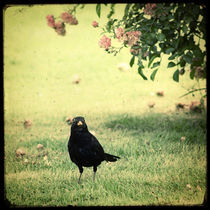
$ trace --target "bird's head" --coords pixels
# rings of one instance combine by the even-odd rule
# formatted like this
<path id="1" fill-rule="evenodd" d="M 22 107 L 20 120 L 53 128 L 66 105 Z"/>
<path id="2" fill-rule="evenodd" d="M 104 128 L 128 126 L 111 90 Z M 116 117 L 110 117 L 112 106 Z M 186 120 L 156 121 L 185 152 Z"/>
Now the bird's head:
<path id="1" fill-rule="evenodd" d="M 84 117 L 79 116 L 74 118 L 73 118 L 71 127 L 71 131 L 74 132 L 80 132 L 86 130 L 87 130 L 87 125 L 86 125 Z"/>

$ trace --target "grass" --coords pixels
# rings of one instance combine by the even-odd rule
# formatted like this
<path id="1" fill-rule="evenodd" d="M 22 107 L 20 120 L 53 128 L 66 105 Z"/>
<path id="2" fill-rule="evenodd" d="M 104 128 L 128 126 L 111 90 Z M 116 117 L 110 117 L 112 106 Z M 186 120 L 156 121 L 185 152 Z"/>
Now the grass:
<path id="1" fill-rule="evenodd" d="M 187 111 L 176 112 L 174 103 L 179 102 L 189 103 L 193 100 L 199 100 L 199 93 L 180 98 L 192 86 L 197 87 L 197 83 L 189 79 L 189 75 L 183 75 L 178 83 L 172 81 L 173 70 L 167 70 L 164 62 L 157 74 L 155 81 L 143 81 L 138 74 L 136 64 L 128 72 L 120 72 L 117 68 L 117 64 L 121 62 L 129 63 L 130 57 L 128 53 L 129 49 L 124 49 L 121 54 L 115 57 L 107 54 L 98 47 L 98 40 L 101 32 L 90 25 L 93 20 L 98 20 L 95 10 L 95 5 L 87 5 L 85 9 L 78 12 L 79 25 L 67 27 L 67 35 L 63 37 L 58 36 L 52 29 L 47 26 L 45 18 L 48 13 L 58 15 L 68 7 L 67 5 L 30 6 L 14 6 L 7 9 L 4 14 L 4 109 L 5 175 L 5 195 L 11 204 L 18 206 L 114 206 L 143 205 L 196 205 L 202 203 L 206 187 L 206 114 L 192 114 Z M 65 121 L 66 117 L 84 115 L 90 131 L 95 131 L 95 136 L 99 139 L 106 152 L 120 156 L 120 160 L 115 163 L 109 163 L 103 162 L 98 168 L 95 182 L 92 181 L 93 173 L 91 168 L 85 168 L 80 186 L 77 182 L 79 175 L 78 168 L 70 161 L 67 149 L 70 128 Z M 29 119 L 33 122 L 31 128 L 25 129 L 23 125 L 24 119 Z M 16 157 L 15 151 L 20 147 L 27 153 L 22 157 Z M 81 77 L 81 81 L 78 85 L 71 83 L 75 73 Z M 155 95 L 156 90 L 164 90 L 165 96 L 160 98 Z M 124 4 L 117 6 L 117 16 L 122 15 Z M 155 101 L 155 106 L 151 111 L 147 105 L 148 101 Z M 106 21 L 105 9 L 102 13 L 102 23 Z M 43 144 L 43 149 L 37 150 L 37 144 Z M 201 81 L 200 86 L 205 86 L 205 81 Z M 181 137 L 186 137 L 182 142 Z M 148 69 L 148 75 L 152 72 Z"/>

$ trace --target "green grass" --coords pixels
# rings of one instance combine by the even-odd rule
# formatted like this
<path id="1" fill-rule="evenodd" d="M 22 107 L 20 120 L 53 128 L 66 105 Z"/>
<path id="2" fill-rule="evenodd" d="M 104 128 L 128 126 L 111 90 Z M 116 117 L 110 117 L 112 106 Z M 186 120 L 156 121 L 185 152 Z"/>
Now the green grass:
<path id="1" fill-rule="evenodd" d="M 4 14 L 4 107 L 5 179 L 5 196 L 13 205 L 22 206 L 61 206 L 74 205 L 79 206 L 178 205 L 193 205 L 202 203 L 206 187 L 206 114 L 192 114 L 187 111 L 176 112 L 174 103 L 179 102 L 189 103 L 193 100 L 199 100 L 200 94 L 190 95 L 180 98 L 192 86 L 197 87 L 197 83 L 189 78 L 187 74 L 182 76 L 179 83 L 173 82 L 171 78 L 175 69 L 167 70 L 165 61 L 157 73 L 155 81 L 143 81 L 137 72 L 136 64 L 127 72 L 122 72 L 117 69 L 117 64 L 121 62 L 130 62 L 129 49 L 124 49 L 121 54 L 115 57 L 107 54 L 98 47 L 99 30 L 91 26 L 91 22 L 98 19 L 95 10 L 95 5 L 87 5 L 87 8 L 78 12 L 79 25 L 67 27 L 67 35 L 63 37 L 58 36 L 46 23 L 45 16 L 52 13 L 58 15 L 67 8 L 67 5 L 25 7 L 20 13 L 17 7 L 8 8 Z M 103 162 L 98 168 L 95 182 L 92 181 L 93 173 L 92 168 L 85 168 L 80 185 L 78 184 L 79 170 L 70 160 L 67 148 L 70 128 L 65 121 L 66 117 L 84 115 L 90 131 L 94 132 L 106 152 L 120 156 L 120 160 L 114 163 Z M 75 73 L 81 77 L 81 81 L 77 86 L 71 82 Z M 22 158 L 16 157 L 15 151 L 21 147 L 26 153 Z M 23 126 L 24 119 L 32 120 L 32 126 L 26 130 Z M 164 90 L 165 96 L 160 98 L 155 95 L 156 90 Z M 155 101 L 155 106 L 151 111 L 147 105 L 148 101 Z M 124 5 L 117 6 L 117 16 L 121 15 Z M 102 10 L 102 22 L 106 22 L 106 12 Z M 39 150 L 35 147 L 39 144 L 43 144 L 43 149 Z M 200 86 L 205 86 L 205 81 L 201 81 Z M 150 74 L 151 70 L 147 69 L 146 75 Z M 185 141 L 180 140 L 184 135 Z M 28 159 L 28 163 L 23 162 Z"/>

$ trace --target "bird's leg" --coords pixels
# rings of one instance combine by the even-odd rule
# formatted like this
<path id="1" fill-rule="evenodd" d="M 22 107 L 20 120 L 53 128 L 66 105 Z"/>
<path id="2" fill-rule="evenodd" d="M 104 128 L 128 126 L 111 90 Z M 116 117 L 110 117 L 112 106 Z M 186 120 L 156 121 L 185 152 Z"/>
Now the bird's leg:
<path id="1" fill-rule="evenodd" d="M 78 184 L 80 184 L 80 180 L 82 175 L 82 173 L 80 173 L 79 180 L 78 179 Z"/>
<path id="2" fill-rule="evenodd" d="M 80 180 L 83 172 L 83 170 L 82 166 L 78 166 L 79 168 L 80 174 L 78 182 L 78 184 L 80 184 Z"/>
<path id="3" fill-rule="evenodd" d="M 95 181 L 95 177 L 97 169 L 97 166 L 93 166 L 94 175 L 93 176 L 93 181 Z"/>

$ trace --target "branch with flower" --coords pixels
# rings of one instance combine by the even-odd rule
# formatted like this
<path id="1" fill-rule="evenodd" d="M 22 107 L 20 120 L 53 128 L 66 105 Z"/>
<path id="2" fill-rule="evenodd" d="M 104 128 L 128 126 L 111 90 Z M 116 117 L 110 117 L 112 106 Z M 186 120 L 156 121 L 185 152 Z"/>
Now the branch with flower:
<path id="1" fill-rule="evenodd" d="M 48 26 L 52 28 L 56 31 L 58 35 L 65 36 L 66 33 L 65 24 L 73 25 L 77 25 L 78 24 L 78 20 L 69 12 L 63 12 L 59 17 L 55 18 L 54 15 L 50 14 L 52 15 L 47 15 L 46 17 Z M 55 19 L 59 19 L 59 21 L 55 22 Z"/>
<path id="2" fill-rule="evenodd" d="M 198 83 L 200 79 L 206 79 L 206 36 L 206 5 L 197 3 L 149 3 L 145 4 L 126 4 L 122 19 L 117 19 L 113 18 L 115 4 L 110 4 L 110 12 L 107 16 L 108 20 L 103 29 L 104 33 L 108 33 L 112 39 L 116 39 L 123 44 L 121 48 L 129 46 L 131 55 L 130 66 L 132 67 L 137 60 L 137 62 L 139 75 L 145 80 L 149 79 L 145 74 L 150 74 L 150 79 L 154 80 L 161 64 L 163 54 L 168 55 L 167 69 L 176 68 L 172 77 L 174 81 L 179 82 L 180 76 L 188 73 L 191 79 L 195 78 Z M 108 49 L 104 49 L 109 53 L 117 54 L 114 46 L 111 46 L 111 41 Z M 201 101 L 206 97 L 206 87 L 198 90 L 203 92 Z M 97 5 L 96 12 L 100 18 L 100 15 L 102 5 Z"/>
<path id="3" fill-rule="evenodd" d="M 148 3 L 146 4 L 127 4 L 125 8 L 123 18 L 120 20 L 112 18 L 115 4 L 111 4 L 111 12 L 107 15 L 108 19 L 106 26 L 102 29 L 107 33 L 112 34 L 113 38 L 119 40 L 126 47 L 130 47 L 131 59 L 130 65 L 133 65 L 136 57 L 139 72 L 143 79 L 147 79 L 142 70 L 147 67 L 152 70 L 150 77 L 153 81 L 154 80 L 161 64 L 161 56 L 164 54 L 170 55 L 168 59 L 168 68 L 177 67 L 173 75 L 173 80 L 179 82 L 179 76 L 184 74 L 187 68 L 191 79 L 206 79 L 206 51 L 205 47 L 202 48 L 200 43 L 201 39 L 205 44 L 206 32 L 205 28 L 206 24 L 206 6 L 192 3 Z M 99 12 L 101 12 L 101 4 L 96 11 L 99 17 Z M 146 67 L 143 61 L 147 61 L 148 65 Z M 195 39 L 199 36 L 199 40 Z"/>
<path id="4" fill-rule="evenodd" d="M 168 55 L 168 62 L 167 69 L 176 68 L 172 77 L 174 81 L 179 82 L 180 76 L 188 72 L 191 79 L 196 78 L 197 82 L 201 79 L 206 79 L 206 49 L 205 45 L 206 39 L 206 17 L 207 9 L 205 4 L 193 3 L 139 3 L 137 4 L 126 4 L 122 19 L 114 18 L 116 4 L 96 4 L 96 13 L 100 19 L 102 7 L 110 7 L 110 10 L 107 15 L 107 22 L 103 27 L 99 27 L 99 23 L 95 21 L 92 22 L 92 27 L 102 29 L 103 36 L 101 36 L 98 42 L 99 46 L 107 52 L 116 55 L 125 47 L 130 49 L 130 56 L 131 54 L 130 64 L 131 68 L 136 63 L 138 67 L 138 73 L 144 80 L 148 79 L 148 74 L 150 74 L 150 79 L 154 80 L 161 64 L 163 54 Z M 67 23 L 75 25 L 79 23 L 71 13 L 63 12 L 60 17 L 61 21 L 59 22 L 55 22 L 55 18 L 51 15 L 47 16 L 48 25 L 53 28 L 60 35 L 65 35 L 65 24 Z M 119 41 L 121 46 L 117 47 L 112 44 L 114 39 Z M 72 10 L 76 14 L 76 8 L 80 5 L 76 5 Z M 85 4 L 81 6 L 84 8 Z"/>

